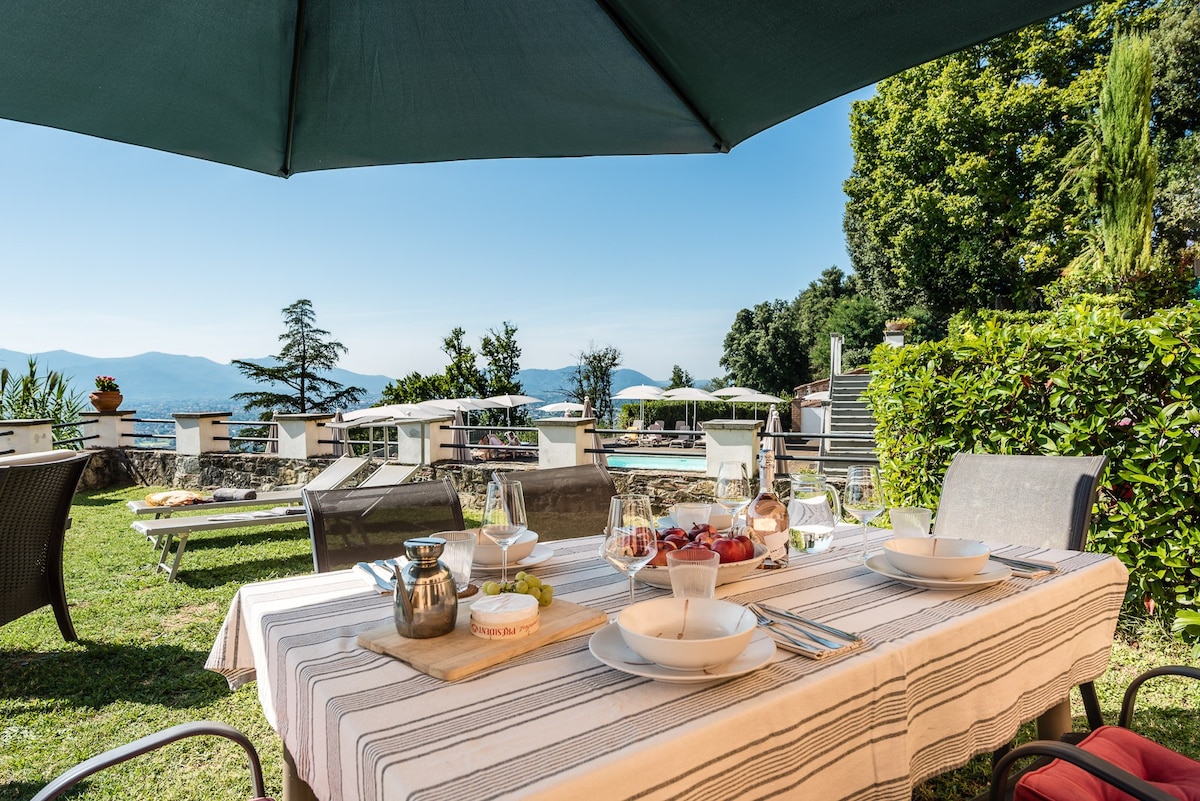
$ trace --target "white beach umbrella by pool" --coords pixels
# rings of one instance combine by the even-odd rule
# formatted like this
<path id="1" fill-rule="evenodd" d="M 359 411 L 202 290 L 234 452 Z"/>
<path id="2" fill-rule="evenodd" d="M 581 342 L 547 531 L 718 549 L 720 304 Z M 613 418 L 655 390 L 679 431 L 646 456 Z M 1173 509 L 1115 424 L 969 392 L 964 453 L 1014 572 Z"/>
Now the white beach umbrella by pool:
<path id="1" fill-rule="evenodd" d="M 779 458 L 786 455 L 786 440 L 782 437 L 773 437 L 772 442 L 772 448 L 774 452 L 776 475 L 786 475 L 790 472 L 789 461 Z M 766 433 L 782 433 L 782 426 L 780 416 L 776 407 L 772 406 L 767 419 L 765 427 Z"/>
<path id="2" fill-rule="evenodd" d="M 421 406 L 417 404 L 404 403 L 370 407 L 350 411 L 343 413 L 341 422 L 350 422 L 361 423 L 398 418 L 408 417 L 417 412 L 421 411 Z"/>
<path id="3" fill-rule="evenodd" d="M 526 395 L 510 394 L 489 397 L 485 400 L 496 404 L 498 408 L 505 408 L 506 412 L 506 422 L 511 425 L 511 410 L 514 408 L 535 403 L 541 403 L 542 399 Z"/>
<path id="4" fill-rule="evenodd" d="M 715 390 L 712 390 L 712 394 L 722 397 L 727 397 L 752 394 L 758 394 L 758 390 L 752 388 L 735 386 L 733 387 L 727 387 Z"/>
<path id="5" fill-rule="evenodd" d="M 663 398 L 664 390 L 660 387 L 645 384 L 626 387 L 613 396 L 613 400 L 640 400 L 640 408 L 639 417 L 644 428 L 645 422 L 644 408 L 646 400 L 655 400 Z"/>
<path id="6" fill-rule="evenodd" d="M 724 400 L 712 393 L 693 387 L 681 387 L 675 389 L 669 390 L 664 393 L 664 399 L 689 401 L 693 401 L 694 416 L 698 415 L 698 411 L 695 411 L 699 401 L 719 402 Z M 685 426 L 687 422 L 685 412 Z"/>
<path id="7" fill-rule="evenodd" d="M 772 395 L 764 393 L 754 393 L 752 394 L 739 395 L 723 399 L 727 402 L 735 405 L 738 403 L 751 403 L 755 404 L 755 419 L 757 419 L 757 404 L 762 403 L 777 403 L 782 402 L 782 398 Z"/>
<path id="8" fill-rule="evenodd" d="M 573 402 L 564 402 L 553 403 L 540 407 L 538 411 L 556 414 L 568 415 L 572 413 L 582 413 L 586 408 L 584 404 Z"/>

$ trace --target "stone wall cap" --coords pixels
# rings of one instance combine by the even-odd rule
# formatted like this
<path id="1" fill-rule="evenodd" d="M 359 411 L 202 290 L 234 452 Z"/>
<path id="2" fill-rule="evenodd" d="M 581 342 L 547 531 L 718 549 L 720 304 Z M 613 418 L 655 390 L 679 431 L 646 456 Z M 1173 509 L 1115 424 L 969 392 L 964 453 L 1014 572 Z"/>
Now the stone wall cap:
<path id="1" fill-rule="evenodd" d="M 718 419 L 720 420 L 714 420 L 704 421 L 702 425 L 707 430 L 717 429 L 728 430 L 756 430 L 765 425 L 765 420 Z"/>
<path id="2" fill-rule="evenodd" d="M 596 422 L 595 418 L 563 417 L 551 417 L 549 418 L 540 418 L 533 421 L 533 424 L 537 427 L 579 427 L 587 425 L 592 425 Z"/>
<path id="3" fill-rule="evenodd" d="M 52 418 L 24 418 L 20 419 L 8 419 L 0 420 L 0 426 L 16 426 L 20 427 L 40 425 L 53 424 L 54 422 Z"/>
<path id="4" fill-rule="evenodd" d="M 231 416 L 233 412 L 176 412 L 171 415 L 177 419 L 192 419 L 215 418 L 226 418 Z"/>

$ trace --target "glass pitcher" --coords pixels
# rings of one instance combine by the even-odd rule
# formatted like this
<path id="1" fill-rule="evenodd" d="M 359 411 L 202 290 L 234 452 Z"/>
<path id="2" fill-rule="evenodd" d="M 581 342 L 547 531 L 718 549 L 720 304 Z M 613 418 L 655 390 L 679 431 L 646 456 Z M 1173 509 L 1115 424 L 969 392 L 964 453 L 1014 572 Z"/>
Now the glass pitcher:
<path id="1" fill-rule="evenodd" d="M 836 489 L 830 485 L 824 475 L 812 473 L 790 475 L 791 499 L 788 504 L 789 522 L 789 541 L 792 548 L 799 553 L 818 553 L 829 549 L 833 539 L 833 530 L 841 518 L 841 503 Z"/>

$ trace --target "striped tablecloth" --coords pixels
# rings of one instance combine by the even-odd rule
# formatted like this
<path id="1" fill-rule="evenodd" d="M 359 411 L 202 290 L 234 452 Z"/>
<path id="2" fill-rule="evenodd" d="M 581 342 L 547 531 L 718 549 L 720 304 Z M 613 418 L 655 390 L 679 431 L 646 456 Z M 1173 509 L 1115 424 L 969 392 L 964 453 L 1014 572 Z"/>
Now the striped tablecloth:
<path id="1" fill-rule="evenodd" d="M 1115 558 L 1061 550 L 1038 554 L 1060 563 L 1060 573 L 1037 579 L 1015 579 L 970 593 L 910 589 L 844 559 L 861 540 L 847 527 L 828 553 L 793 557 L 791 566 L 719 588 L 719 594 L 738 602 L 765 601 L 864 635 L 867 647 L 840 658 L 816 662 L 781 651 L 763 669 L 739 678 L 708 684 L 666 684 L 626 674 L 601 664 L 588 652 L 588 634 L 550 645 L 459 682 L 445 683 L 356 645 L 356 634 L 391 621 L 390 599 L 370 590 L 357 573 L 345 571 L 247 585 L 238 592 L 206 665 L 228 677 L 232 687 L 256 677 L 263 709 L 296 762 L 296 770 L 322 801 L 538 799 L 909 799 L 911 785 L 1007 742 L 1022 722 L 1031 720 L 1064 698 L 1072 686 L 1103 674 L 1128 575 Z M 598 537 L 551 543 L 556 556 L 535 571 L 556 587 L 556 596 L 614 613 L 628 601 L 626 579 L 597 557 Z M 666 593 L 643 586 L 639 600 Z M 996 551 L 1018 556 L 1028 550 L 999 546 Z"/>

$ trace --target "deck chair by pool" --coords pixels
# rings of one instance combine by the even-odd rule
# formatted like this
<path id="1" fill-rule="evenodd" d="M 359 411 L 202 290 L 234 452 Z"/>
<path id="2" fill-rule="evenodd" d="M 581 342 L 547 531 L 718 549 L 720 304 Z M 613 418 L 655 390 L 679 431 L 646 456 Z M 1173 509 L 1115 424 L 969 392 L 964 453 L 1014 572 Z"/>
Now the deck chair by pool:
<path id="1" fill-rule="evenodd" d="M 249 738 L 240 731 L 226 724 L 214 721 L 196 721 L 182 724 L 148 735 L 137 740 L 104 752 L 83 762 L 54 779 L 33 797 L 30 801 L 51 801 L 62 796 L 85 779 L 109 767 L 125 762 L 174 742 L 189 738 L 207 735 L 218 736 L 232 741 L 242 748 L 248 760 L 251 788 L 255 801 L 267 801 L 260 758 Z M 152 790 L 146 789 L 142 797 L 156 797 Z"/>
<path id="2" fill-rule="evenodd" d="M 675 427 L 675 431 L 669 443 L 669 447 L 675 447 L 688 448 L 693 447 L 694 439 L 692 433 L 684 433 L 691 431 L 685 421 L 677 421 Z"/>
<path id="3" fill-rule="evenodd" d="M 529 529 L 538 533 L 540 542 L 601 534 L 606 526 L 611 498 L 617 493 L 612 477 L 604 467 L 594 464 L 578 466 L 510 472 L 503 474 L 503 479 L 521 481 Z"/>
<path id="4" fill-rule="evenodd" d="M 305 492 L 315 571 L 319 573 L 351 567 L 358 562 L 393 558 L 404 555 L 404 541 L 414 537 L 434 534 L 440 531 L 463 530 L 464 523 L 458 494 L 452 483 L 446 478 L 439 481 L 311 492 Z"/>
<path id="5" fill-rule="evenodd" d="M 66 450 L 0 457 L 0 625 L 10 622 L 47 605 L 51 606 L 63 638 L 68 641 L 78 641 L 67 605 L 62 569 L 65 533 L 70 524 L 70 510 L 77 485 L 90 458 L 89 454 Z"/>
<path id="6" fill-rule="evenodd" d="M 639 445 L 655 447 L 661 445 L 666 441 L 662 433 L 664 428 L 662 421 L 656 421 L 647 427 L 648 433 L 642 436 L 639 440 Z"/>
<path id="7" fill-rule="evenodd" d="M 1076 457 L 958 453 L 944 476 L 934 527 L 936 536 L 991 540 L 1015 545 L 1084 551 L 1100 476 L 1107 462 L 1106 456 Z M 1094 729 L 1103 724 L 1094 683 L 1079 685 L 1089 724 Z"/>

